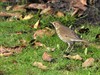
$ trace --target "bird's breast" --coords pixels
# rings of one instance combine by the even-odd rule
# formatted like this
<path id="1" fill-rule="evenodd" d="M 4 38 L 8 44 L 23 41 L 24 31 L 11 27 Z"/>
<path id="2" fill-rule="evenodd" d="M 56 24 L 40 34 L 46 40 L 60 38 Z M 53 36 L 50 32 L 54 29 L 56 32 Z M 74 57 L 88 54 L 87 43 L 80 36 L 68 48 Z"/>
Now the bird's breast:
<path id="1" fill-rule="evenodd" d="M 57 31 L 56 31 L 59 38 L 64 42 L 66 42 L 66 41 L 63 36 L 63 33 L 62 35 L 58 29 Z"/>

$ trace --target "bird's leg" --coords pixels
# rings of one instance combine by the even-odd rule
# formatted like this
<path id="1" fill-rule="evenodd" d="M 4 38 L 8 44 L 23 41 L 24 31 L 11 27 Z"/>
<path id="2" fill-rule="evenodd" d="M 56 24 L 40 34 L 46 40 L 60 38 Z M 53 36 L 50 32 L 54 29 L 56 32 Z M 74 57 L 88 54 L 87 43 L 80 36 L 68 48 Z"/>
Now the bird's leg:
<path id="1" fill-rule="evenodd" d="M 68 48 L 67 46 L 66 53 L 68 51 L 71 46 L 70 42 L 69 44 L 68 42 Z"/>
<path id="2" fill-rule="evenodd" d="M 67 42 L 68 46 L 65 52 L 63 52 L 67 55 L 69 55 L 70 51 L 69 48 L 70 50 L 71 45 L 72 44 L 68 43 Z"/>
<path id="3" fill-rule="evenodd" d="M 71 53 L 73 51 L 74 45 L 73 43 L 70 48 L 71 48 L 70 51 Z"/>
<path id="4" fill-rule="evenodd" d="M 72 42 L 70 43 L 71 47 L 70 52 L 72 52 L 74 47 L 75 42 Z"/>
<path id="5" fill-rule="evenodd" d="M 67 44 L 69 45 L 68 46 L 65 52 L 66 54 L 70 54 L 68 53 L 72 52 L 74 45 L 73 43 L 75 42 L 71 42 Z"/>

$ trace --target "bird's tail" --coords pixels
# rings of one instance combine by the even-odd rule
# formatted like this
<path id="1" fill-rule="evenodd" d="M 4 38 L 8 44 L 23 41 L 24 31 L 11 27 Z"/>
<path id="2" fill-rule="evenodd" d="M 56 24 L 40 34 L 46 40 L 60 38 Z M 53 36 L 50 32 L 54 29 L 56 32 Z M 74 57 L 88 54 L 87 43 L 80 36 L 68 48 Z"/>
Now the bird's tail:
<path id="1" fill-rule="evenodd" d="M 78 39 L 72 39 L 72 41 L 76 41 L 79 42 L 77 41 L 82 42 L 87 42 L 89 41 Z"/>
<path id="2" fill-rule="evenodd" d="M 74 41 L 78 41 L 83 43 L 85 47 L 89 47 L 90 46 L 94 47 L 98 49 L 100 49 L 100 46 L 94 43 L 91 43 L 86 40 L 80 40 L 82 39 L 78 40 L 74 40 Z"/>
<path id="3" fill-rule="evenodd" d="M 81 41 L 83 42 L 85 47 L 93 47 L 99 49 L 100 49 L 100 46 L 95 43 L 89 42 L 85 40 Z"/>
<path id="4" fill-rule="evenodd" d="M 84 45 L 84 46 L 88 47 L 89 46 L 89 42 L 85 40 L 77 39 L 72 41 L 78 42 L 82 42 Z"/>

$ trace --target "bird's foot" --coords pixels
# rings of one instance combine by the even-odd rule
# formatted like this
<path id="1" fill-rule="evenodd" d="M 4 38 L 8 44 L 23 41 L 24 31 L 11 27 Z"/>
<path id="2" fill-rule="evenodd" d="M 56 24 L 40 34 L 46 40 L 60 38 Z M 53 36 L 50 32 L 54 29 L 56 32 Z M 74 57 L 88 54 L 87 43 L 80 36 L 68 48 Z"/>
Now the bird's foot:
<path id="1" fill-rule="evenodd" d="M 74 50 L 72 49 L 70 50 L 66 49 L 68 50 L 64 51 L 64 54 L 68 55 L 74 52 Z"/>

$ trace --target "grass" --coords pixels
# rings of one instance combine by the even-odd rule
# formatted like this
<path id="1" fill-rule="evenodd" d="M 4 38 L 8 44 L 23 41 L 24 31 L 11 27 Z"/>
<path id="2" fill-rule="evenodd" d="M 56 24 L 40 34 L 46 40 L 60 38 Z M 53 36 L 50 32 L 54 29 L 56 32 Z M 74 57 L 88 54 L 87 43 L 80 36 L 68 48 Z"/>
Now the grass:
<path id="1" fill-rule="evenodd" d="M 55 62 L 46 62 L 42 60 L 42 53 L 43 55 L 44 51 L 47 51 L 44 47 L 41 47 L 35 48 L 30 45 L 29 44 L 26 48 L 25 47 L 21 53 L 12 55 L 13 56 L 5 57 L 0 57 L 0 74 L 2 71 L 4 75 L 99 75 L 100 73 L 100 54 L 99 49 L 96 48 L 91 46 L 88 49 L 88 54 L 86 55 L 84 54 L 84 50 L 81 46 L 76 48 L 73 54 L 79 54 L 83 59 L 83 61 L 73 60 L 63 58 L 63 54 L 65 50 L 67 47 L 66 43 L 62 42 L 58 37 L 55 33 L 55 35 L 51 37 L 45 37 L 41 39 L 38 39 L 38 41 L 39 41 L 47 46 L 52 48 L 56 48 L 57 49 L 53 52 L 48 51 L 49 55 L 50 54 L 55 58 Z M 29 43 L 33 38 L 34 31 L 36 31 L 30 26 L 33 25 L 39 18 L 41 27 L 40 29 L 45 27 L 47 26 L 52 28 L 52 25 L 48 22 L 58 20 L 62 22 L 63 24 L 67 26 L 72 25 L 74 24 L 75 18 L 71 17 L 68 13 L 65 17 L 59 18 L 51 16 L 52 15 L 48 16 L 42 15 L 41 18 L 37 15 L 33 18 L 29 20 L 23 21 L 16 21 L 10 22 L 8 21 L 0 22 L 0 45 L 7 46 L 5 47 L 10 47 L 20 45 L 20 44 L 19 40 L 23 39 L 27 41 Z M 99 26 L 95 26 L 86 24 L 86 25 L 84 24 L 85 27 L 89 28 L 90 32 L 87 34 L 81 34 L 83 37 L 83 39 L 87 40 L 90 42 L 95 42 L 95 38 L 96 34 L 100 33 L 100 28 Z M 95 61 L 94 66 L 89 68 L 82 68 L 81 64 L 88 58 L 89 58 L 92 57 L 96 60 Z M 41 62 L 46 65 L 49 69 L 45 71 L 42 70 L 36 67 L 32 66 L 32 65 L 35 61 L 40 62 Z M 21 31 L 26 32 L 26 33 L 19 35 L 18 35 L 14 33 L 19 32 Z"/>

